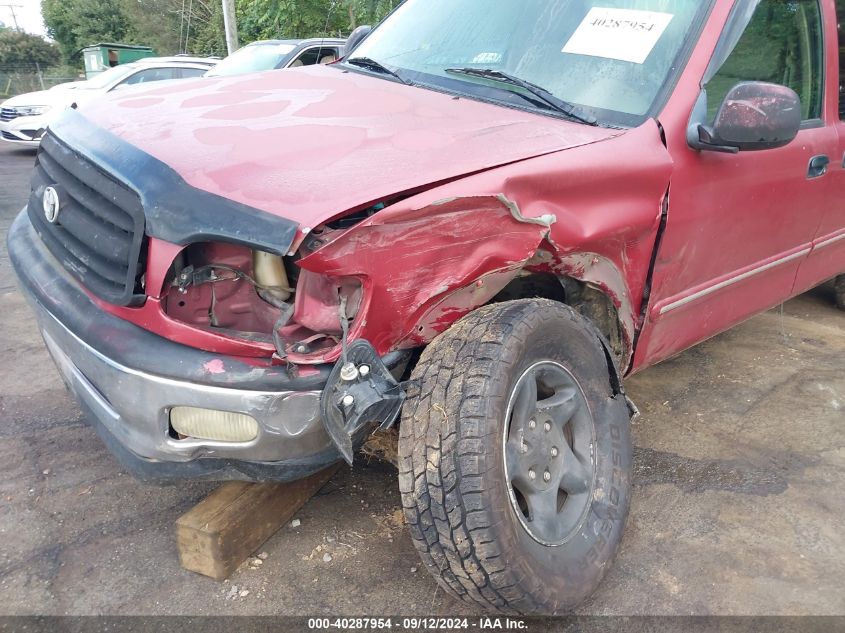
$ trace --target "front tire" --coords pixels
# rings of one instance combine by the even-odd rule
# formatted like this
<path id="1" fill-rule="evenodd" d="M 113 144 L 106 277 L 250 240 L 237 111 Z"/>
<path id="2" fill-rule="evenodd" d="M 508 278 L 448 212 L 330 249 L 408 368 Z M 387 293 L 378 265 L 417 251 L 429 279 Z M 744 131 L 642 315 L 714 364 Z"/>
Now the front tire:
<path id="1" fill-rule="evenodd" d="M 837 277 L 834 284 L 834 289 L 837 307 L 841 310 L 845 310 L 845 274 L 844 274 Z"/>
<path id="2" fill-rule="evenodd" d="M 424 564 L 446 591 L 465 601 L 504 612 L 527 614 L 557 614 L 570 610 L 596 590 L 620 544 L 630 501 L 631 439 L 628 412 L 624 397 L 613 392 L 606 357 L 595 328 L 568 306 L 539 298 L 489 305 L 469 314 L 426 348 L 412 376 L 417 384 L 403 410 L 399 444 L 400 487 L 407 524 Z"/>

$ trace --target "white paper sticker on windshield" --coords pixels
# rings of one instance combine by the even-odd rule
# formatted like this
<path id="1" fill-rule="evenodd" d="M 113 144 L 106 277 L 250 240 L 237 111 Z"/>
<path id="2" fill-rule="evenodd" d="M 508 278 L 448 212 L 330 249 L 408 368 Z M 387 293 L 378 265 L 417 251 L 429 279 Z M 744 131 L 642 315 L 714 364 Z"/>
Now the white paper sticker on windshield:
<path id="1" fill-rule="evenodd" d="M 567 53 L 620 60 L 640 64 L 644 63 L 674 16 L 666 13 L 637 10 L 606 8 L 592 8 L 561 51 Z"/>

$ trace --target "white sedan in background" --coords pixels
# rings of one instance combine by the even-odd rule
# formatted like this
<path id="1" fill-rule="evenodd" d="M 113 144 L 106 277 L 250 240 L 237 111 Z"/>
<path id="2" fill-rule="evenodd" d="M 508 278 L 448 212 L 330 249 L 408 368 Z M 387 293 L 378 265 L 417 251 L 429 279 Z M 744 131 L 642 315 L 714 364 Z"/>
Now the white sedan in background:
<path id="1" fill-rule="evenodd" d="M 344 53 L 345 39 L 333 38 L 313 38 L 309 39 L 265 40 L 256 41 L 246 45 L 227 57 L 206 74 L 210 77 L 225 76 L 319 64 L 328 64 L 337 61 Z"/>
<path id="2" fill-rule="evenodd" d="M 143 84 L 154 81 L 201 77 L 217 63 L 219 59 L 182 56 L 168 57 L 151 57 L 113 67 L 87 81 L 73 82 L 58 85 L 48 90 L 17 95 L 0 104 L 0 139 L 24 147 L 38 147 L 44 132 L 51 120 L 74 103 L 80 105 L 111 91 L 125 86 Z"/>

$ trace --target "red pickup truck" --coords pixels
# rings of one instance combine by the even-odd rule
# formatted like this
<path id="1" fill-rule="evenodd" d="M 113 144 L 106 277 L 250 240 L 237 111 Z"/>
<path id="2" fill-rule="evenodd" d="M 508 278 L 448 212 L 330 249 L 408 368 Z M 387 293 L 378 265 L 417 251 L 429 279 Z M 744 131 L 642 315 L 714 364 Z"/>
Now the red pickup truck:
<path id="1" fill-rule="evenodd" d="M 845 1 L 814 0 L 406 0 L 337 64 L 226 78 L 209 78 L 122 92 L 105 102 L 68 113 L 51 127 L 38 152 L 29 202 L 9 231 L 9 252 L 51 354 L 100 435 L 133 473 L 147 480 L 180 478 L 292 480 L 352 456 L 374 429 L 399 425 L 400 487 L 407 525 L 425 564 L 445 589 L 466 601 L 513 613 L 558 613 L 572 608 L 596 588 L 620 544 L 631 497 L 631 405 L 624 393 L 623 379 L 845 271 L 845 131 L 838 23 L 845 19 Z"/>

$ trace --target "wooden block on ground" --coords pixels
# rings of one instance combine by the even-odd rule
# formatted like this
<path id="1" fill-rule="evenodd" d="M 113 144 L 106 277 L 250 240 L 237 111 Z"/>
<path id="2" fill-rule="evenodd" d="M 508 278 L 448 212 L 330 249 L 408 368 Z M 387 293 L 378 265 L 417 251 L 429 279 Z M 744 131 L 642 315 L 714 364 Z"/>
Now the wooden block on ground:
<path id="1" fill-rule="evenodd" d="M 337 471 L 341 464 L 336 464 L 305 479 L 289 483 L 266 483 L 226 482 L 176 521 L 176 534 L 180 563 L 186 569 L 220 580 L 227 578 L 242 562 L 268 539 L 298 511 Z"/>

